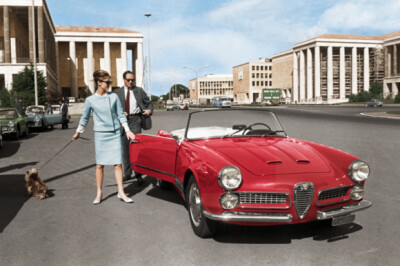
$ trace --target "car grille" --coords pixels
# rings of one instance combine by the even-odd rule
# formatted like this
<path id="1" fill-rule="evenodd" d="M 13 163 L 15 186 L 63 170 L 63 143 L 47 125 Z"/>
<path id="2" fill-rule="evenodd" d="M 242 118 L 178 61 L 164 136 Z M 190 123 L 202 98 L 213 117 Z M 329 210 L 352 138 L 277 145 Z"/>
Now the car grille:
<path id="1" fill-rule="evenodd" d="M 348 186 L 344 187 L 341 187 L 330 189 L 325 190 L 321 191 L 318 197 L 318 199 L 319 201 L 332 199 L 341 197 L 346 196 L 348 191 L 350 187 Z"/>
<path id="2" fill-rule="evenodd" d="M 252 204 L 256 203 L 265 204 L 282 203 L 286 203 L 286 199 L 287 195 L 284 193 L 239 193 L 239 202 L 245 204 Z"/>
<path id="3" fill-rule="evenodd" d="M 294 202 L 297 214 L 301 220 L 302 219 L 303 219 L 307 213 L 310 207 L 313 198 L 314 190 L 314 186 L 312 183 L 306 182 L 302 182 L 304 183 L 299 183 L 294 186 Z"/>

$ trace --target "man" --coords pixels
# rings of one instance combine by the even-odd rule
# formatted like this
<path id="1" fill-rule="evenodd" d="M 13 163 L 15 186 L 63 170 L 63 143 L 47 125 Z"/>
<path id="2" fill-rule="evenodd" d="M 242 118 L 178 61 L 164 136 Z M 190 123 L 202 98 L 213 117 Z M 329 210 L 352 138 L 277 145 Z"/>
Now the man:
<path id="1" fill-rule="evenodd" d="M 22 106 L 23 99 L 21 96 L 15 104 L 15 106 L 14 106 L 17 111 L 20 115 L 25 116 L 25 113 Z M 17 113 L 15 113 L 14 116 L 17 117 L 18 117 Z"/>
<path id="2" fill-rule="evenodd" d="M 124 109 L 124 112 L 127 117 L 129 129 L 135 134 L 141 133 L 142 127 L 141 123 L 142 119 L 142 116 L 151 116 L 153 112 L 154 107 L 151 101 L 146 94 L 142 88 L 134 86 L 134 76 L 133 72 L 129 71 L 124 71 L 123 76 L 124 86 L 116 90 L 115 92 L 118 96 Z M 122 128 L 121 134 L 123 150 L 124 164 L 123 162 L 124 172 L 124 180 L 128 180 L 132 178 L 132 169 L 130 165 L 129 154 L 129 141 L 126 136 L 125 132 Z M 137 178 L 137 182 L 138 186 L 142 185 L 143 181 L 142 177 L 140 173 L 136 173 L 135 176 Z"/>
<path id="3" fill-rule="evenodd" d="M 68 112 L 68 108 L 67 104 L 66 104 L 61 100 L 59 101 L 60 107 L 60 112 L 62 115 L 62 129 L 68 129 L 68 122 L 67 118 Z"/>
<path id="4" fill-rule="evenodd" d="M 46 100 L 44 103 L 45 109 L 45 114 L 53 114 L 52 107 L 51 109 L 51 104 L 48 104 L 50 103 Z"/>

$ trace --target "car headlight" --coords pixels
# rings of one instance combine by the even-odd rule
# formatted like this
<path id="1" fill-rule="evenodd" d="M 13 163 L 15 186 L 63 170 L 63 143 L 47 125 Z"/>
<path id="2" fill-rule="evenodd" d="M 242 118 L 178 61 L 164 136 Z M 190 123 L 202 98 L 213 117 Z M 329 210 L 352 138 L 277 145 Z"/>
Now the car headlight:
<path id="1" fill-rule="evenodd" d="M 236 167 L 231 165 L 225 167 L 221 169 L 218 175 L 218 177 L 219 185 L 226 190 L 234 190 L 236 189 L 241 185 L 242 181 L 242 176 L 240 170 Z"/>
<path id="2" fill-rule="evenodd" d="M 232 209 L 236 207 L 239 201 L 237 194 L 231 193 L 227 193 L 223 195 L 222 196 L 220 199 L 220 204 L 222 208 L 227 209 Z"/>
<path id="3" fill-rule="evenodd" d="M 40 121 L 40 117 L 38 116 L 36 116 L 35 119 L 36 122 L 39 122 Z"/>
<path id="4" fill-rule="evenodd" d="M 364 196 L 364 187 L 359 185 L 355 185 L 357 186 L 354 186 L 350 193 L 350 195 L 351 199 L 356 200 L 361 200 Z"/>
<path id="5" fill-rule="evenodd" d="M 368 164 L 366 162 L 359 160 L 354 160 L 349 167 L 349 177 L 355 182 L 360 182 L 365 180 L 368 178 L 370 171 Z"/>
<path id="6" fill-rule="evenodd" d="M 14 126 L 14 122 L 13 121 L 9 121 L 8 126 L 11 128 L 15 127 Z"/>

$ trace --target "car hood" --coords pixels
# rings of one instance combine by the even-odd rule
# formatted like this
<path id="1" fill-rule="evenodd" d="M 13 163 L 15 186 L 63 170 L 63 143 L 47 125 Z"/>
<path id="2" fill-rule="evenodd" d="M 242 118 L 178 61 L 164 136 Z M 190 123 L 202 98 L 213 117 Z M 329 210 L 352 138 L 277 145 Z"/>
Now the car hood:
<path id="1" fill-rule="evenodd" d="M 239 165 L 255 175 L 275 175 L 284 174 L 317 173 L 325 173 L 330 171 L 330 168 L 326 162 L 316 150 L 308 145 L 298 140 L 282 138 L 259 138 L 251 140 L 240 138 L 214 142 L 210 141 L 205 144 L 206 147 L 213 150 L 221 155 L 231 159 L 235 165 Z"/>

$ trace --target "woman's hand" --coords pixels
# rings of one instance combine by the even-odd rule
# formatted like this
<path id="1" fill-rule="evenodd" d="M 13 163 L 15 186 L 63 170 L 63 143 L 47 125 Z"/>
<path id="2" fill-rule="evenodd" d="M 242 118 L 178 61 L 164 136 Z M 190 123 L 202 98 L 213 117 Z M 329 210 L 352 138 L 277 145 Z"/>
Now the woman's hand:
<path id="1" fill-rule="evenodd" d="M 128 131 L 127 133 L 126 131 L 127 138 L 130 139 L 135 139 L 135 135 L 132 131 Z"/>
<path id="2" fill-rule="evenodd" d="M 72 136 L 72 140 L 74 140 L 74 141 L 79 138 L 80 134 L 81 133 L 77 132 Z"/>

